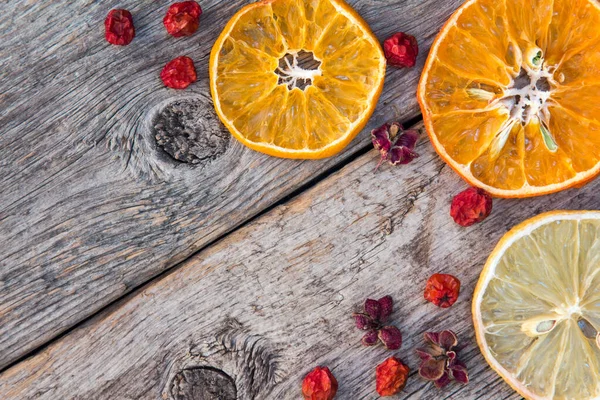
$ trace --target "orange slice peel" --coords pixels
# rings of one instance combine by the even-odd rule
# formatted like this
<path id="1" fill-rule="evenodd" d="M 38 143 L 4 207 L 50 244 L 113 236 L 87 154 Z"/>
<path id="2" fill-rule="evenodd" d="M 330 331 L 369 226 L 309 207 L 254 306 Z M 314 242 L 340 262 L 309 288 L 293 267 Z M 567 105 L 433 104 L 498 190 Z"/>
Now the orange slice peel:
<path id="1" fill-rule="evenodd" d="M 600 103 L 600 91 L 585 87 L 586 83 L 600 82 L 599 56 L 600 44 L 600 4 L 594 0 L 469 0 L 458 9 L 441 30 L 432 47 L 419 84 L 418 97 L 427 131 L 437 152 L 466 181 L 499 197 L 526 197 L 546 194 L 585 184 L 600 172 L 600 107 L 589 105 Z"/>
<path id="2" fill-rule="evenodd" d="M 288 158 L 311 159 L 329 157 L 341 151 L 364 127 L 375 108 L 383 86 L 386 63 L 380 44 L 361 17 L 342 0 L 263 0 L 244 7 L 231 18 L 213 47 L 210 59 L 210 86 L 216 113 L 235 138 L 252 149 L 274 156 Z"/>

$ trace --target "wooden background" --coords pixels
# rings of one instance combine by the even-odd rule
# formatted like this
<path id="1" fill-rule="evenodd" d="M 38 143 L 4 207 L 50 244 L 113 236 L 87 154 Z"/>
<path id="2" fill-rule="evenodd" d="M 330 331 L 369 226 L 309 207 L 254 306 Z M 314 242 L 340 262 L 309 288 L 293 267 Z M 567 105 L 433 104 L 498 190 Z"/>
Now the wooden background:
<path id="1" fill-rule="evenodd" d="M 374 170 L 378 156 L 370 144 L 368 130 L 394 119 L 421 127 L 414 89 L 434 35 L 462 0 L 349 0 L 382 40 L 398 30 L 416 35 L 422 49 L 417 67 L 407 70 L 389 68 L 382 97 L 368 126 L 341 155 L 322 161 L 279 160 L 246 149 L 229 136 L 214 114 L 208 90 L 208 59 L 211 46 L 229 18 L 249 0 L 202 0 L 201 28 L 194 36 L 177 40 L 167 35 L 161 22 L 169 1 L 7 1 L 0 2 L 0 374 L 0 399 L 298 399 L 302 377 L 316 365 L 328 365 L 340 382 L 339 399 L 375 399 L 374 367 L 391 354 L 401 358 L 413 369 L 407 388 L 396 398 L 427 399 L 519 399 L 488 367 L 475 344 L 470 312 L 471 295 L 482 265 L 499 238 L 514 224 L 548 209 L 596 209 L 598 185 L 530 200 L 496 200 L 491 218 L 467 230 L 454 224 L 448 214 L 451 198 L 467 186 L 437 157 L 424 135 L 417 150 L 422 156 L 410 166 Z M 453 329 L 458 333 L 472 381 L 468 386 L 453 385 L 442 392 L 416 376 L 418 362 L 413 349 L 420 345 L 423 331 Z M 391 294 L 397 305 L 392 321 L 404 332 L 404 345 L 398 352 L 363 347 L 350 315 L 368 297 L 379 297 Z M 455 273 L 464 283 L 459 302 L 449 310 L 438 309 L 421 299 L 426 277 L 435 272 Z M 128 8 L 133 14 L 138 36 L 128 47 L 109 46 L 104 40 L 103 19 L 111 8 Z M 183 54 L 195 59 L 199 81 L 183 92 L 164 88 L 158 75 L 166 62 Z"/>

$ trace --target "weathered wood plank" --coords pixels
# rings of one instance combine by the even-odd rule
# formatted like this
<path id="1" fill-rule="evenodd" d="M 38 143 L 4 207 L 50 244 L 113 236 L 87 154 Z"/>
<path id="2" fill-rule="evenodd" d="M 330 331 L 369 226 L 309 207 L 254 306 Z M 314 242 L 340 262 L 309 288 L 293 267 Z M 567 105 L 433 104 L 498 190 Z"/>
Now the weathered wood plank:
<path id="1" fill-rule="evenodd" d="M 235 381 L 239 399 L 297 399 L 302 376 L 315 365 L 329 365 L 340 382 L 339 399 L 374 399 L 374 367 L 392 353 L 406 361 L 414 371 L 401 399 L 520 399 L 486 364 L 475 343 L 470 310 L 472 293 L 483 263 L 501 236 L 516 224 L 543 211 L 554 209 L 585 209 L 597 207 L 600 180 L 584 188 L 535 199 L 495 201 L 493 214 L 486 221 L 470 228 L 461 228 L 449 217 L 449 201 L 466 186 L 435 154 L 425 138 L 418 147 L 421 157 L 408 166 L 373 171 L 379 155 L 372 151 L 286 204 L 281 205 L 197 255 L 159 281 L 153 282 L 25 361 L 0 374 L 0 398 L 34 398 L 128 399 L 185 398 L 195 383 L 200 384 L 198 368 L 209 366 L 223 371 Z M 422 344 L 422 332 L 454 328 L 464 348 L 459 353 L 469 368 L 472 382 L 466 386 L 454 385 L 442 392 L 416 377 L 417 358 L 413 349 Z M 404 333 L 403 349 L 393 353 L 380 348 L 364 348 L 359 344 L 361 333 L 355 329 L 350 315 L 368 297 L 382 296 L 392 294 L 397 304 L 392 320 Z M 425 280 L 434 272 L 453 273 L 462 280 L 463 288 L 458 302 L 448 310 L 439 309 L 422 299 Z"/>
<path id="2" fill-rule="evenodd" d="M 202 0 L 203 14 L 199 33 L 189 38 L 175 39 L 168 37 L 161 22 L 169 1 L 140 2 L 131 0 L 79 1 L 64 0 L 48 2 L 22 1 L 0 2 L 0 243 L 0 369 L 39 346 L 232 229 L 368 145 L 368 129 L 392 118 L 406 119 L 419 115 L 414 95 L 419 69 L 389 71 L 383 98 L 368 128 L 338 158 L 317 162 L 299 162 L 270 158 L 247 150 L 234 141 L 215 118 L 207 91 L 209 49 L 227 20 L 248 0 Z M 418 66 L 423 64 L 427 50 L 437 29 L 462 0 L 388 0 L 351 0 L 381 39 L 399 29 L 415 34 L 423 47 Z M 157 76 L 165 62 L 184 53 L 195 59 L 200 81 L 182 93 L 164 88 Z M 103 19 L 110 8 L 127 8 L 133 12 L 138 37 L 126 48 L 107 45 L 103 37 Z M 167 151 L 197 164 L 176 162 L 157 145 L 156 134 Z M 186 130 L 198 137 L 186 140 Z"/>

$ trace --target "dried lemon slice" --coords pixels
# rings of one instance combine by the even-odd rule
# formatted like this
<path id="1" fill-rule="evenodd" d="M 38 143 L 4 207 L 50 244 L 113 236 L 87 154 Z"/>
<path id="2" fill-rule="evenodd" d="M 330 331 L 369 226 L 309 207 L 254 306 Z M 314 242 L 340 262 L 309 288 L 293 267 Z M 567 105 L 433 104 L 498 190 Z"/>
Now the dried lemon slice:
<path id="1" fill-rule="evenodd" d="M 505 235 L 490 256 L 477 284 L 473 301 L 473 315 L 476 334 L 482 352 L 488 362 L 515 390 L 528 399 L 572 399 L 583 400 L 600 398 L 600 346 L 598 332 L 600 328 L 600 211 L 555 211 L 538 216 L 519 225 Z"/>

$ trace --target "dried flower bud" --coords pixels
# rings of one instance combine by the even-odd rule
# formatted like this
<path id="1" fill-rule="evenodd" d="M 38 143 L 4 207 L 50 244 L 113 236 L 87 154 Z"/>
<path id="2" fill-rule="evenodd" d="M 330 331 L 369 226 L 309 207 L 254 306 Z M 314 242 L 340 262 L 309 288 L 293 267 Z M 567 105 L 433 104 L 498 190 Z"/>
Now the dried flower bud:
<path id="1" fill-rule="evenodd" d="M 380 152 L 381 158 L 377 168 L 385 161 L 392 165 L 408 164 L 418 157 L 418 153 L 414 152 L 419 136 L 419 132 L 415 130 L 403 130 L 402 125 L 396 122 L 389 124 L 385 124 L 378 128 L 371 131 L 371 135 L 374 148 Z"/>
<path id="2" fill-rule="evenodd" d="M 105 38 L 110 44 L 122 46 L 126 46 L 132 41 L 135 36 L 135 30 L 131 13 L 127 10 L 121 9 L 113 9 L 108 14 L 105 20 Z"/>
<path id="3" fill-rule="evenodd" d="M 336 379 L 327 367 L 317 367 L 305 376 L 302 386 L 302 391 L 305 400 L 331 400 L 334 398 L 338 388 L 338 384 Z"/>
<path id="4" fill-rule="evenodd" d="M 428 301 L 442 308 L 447 308 L 453 305 L 457 301 L 460 291 L 460 280 L 453 276 L 448 274 L 434 274 L 428 279 L 424 293 L 424 298 Z"/>
<path id="5" fill-rule="evenodd" d="M 374 330 L 370 330 L 363 336 L 362 341 L 363 345 L 367 346 L 371 346 L 376 345 L 379 339 L 378 335 L 378 331 Z"/>
<path id="6" fill-rule="evenodd" d="M 414 130 L 408 130 L 403 132 L 389 152 L 389 161 L 391 165 L 403 165 L 411 162 L 420 155 L 413 151 L 419 138 L 419 133 Z"/>
<path id="7" fill-rule="evenodd" d="M 400 392 L 405 386 L 409 375 L 410 369 L 398 359 L 394 357 L 390 357 L 376 367 L 376 389 L 379 395 L 383 397 L 388 396 L 392 396 Z"/>
<path id="8" fill-rule="evenodd" d="M 385 124 L 380 127 L 371 131 L 372 140 L 374 148 L 379 151 L 383 155 L 388 153 L 392 145 L 390 134 L 389 129 L 390 131 L 390 124 Z"/>
<path id="9" fill-rule="evenodd" d="M 424 334 L 427 346 L 416 350 L 417 354 L 421 359 L 421 364 L 419 370 L 419 375 L 425 379 L 434 382 L 438 388 L 442 388 L 449 384 L 453 379 L 465 385 L 469 381 L 467 368 L 466 365 L 457 359 L 456 352 L 452 350 L 458 343 L 458 339 L 455 333 L 448 330 L 440 332 L 428 332 Z"/>
<path id="10" fill-rule="evenodd" d="M 462 192 L 455 197 L 452 202 L 450 214 L 456 223 L 464 227 L 467 227 L 482 221 L 488 217 L 492 210 L 493 201 L 490 195 L 482 189 L 472 187 Z"/>
<path id="11" fill-rule="evenodd" d="M 380 321 L 382 322 L 386 322 L 393 310 L 393 301 L 391 297 L 392 296 L 386 296 L 378 300 L 381 310 L 380 317 Z"/>
<path id="12" fill-rule="evenodd" d="M 376 300 L 371 299 L 367 299 L 365 302 L 364 307 L 366 313 L 374 320 L 379 320 L 381 311 L 380 303 Z"/>
<path id="13" fill-rule="evenodd" d="M 400 67 L 414 67 L 416 63 L 416 59 L 419 51 L 417 41 L 415 37 L 401 32 L 399 32 L 384 41 L 384 53 L 389 65 Z"/>
<path id="14" fill-rule="evenodd" d="M 355 324 L 358 329 L 363 330 L 369 330 L 375 328 L 375 325 L 372 320 L 368 315 L 357 313 L 353 314 L 353 316 L 355 320 Z"/>
<path id="15" fill-rule="evenodd" d="M 200 5 L 195 1 L 185 1 L 172 4 L 169 8 L 163 20 L 166 29 L 169 34 L 175 37 L 180 37 L 192 35 L 199 28 L 199 19 L 202 12 Z"/>
<path id="16" fill-rule="evenodd" d="M 401 332 L 397 327 L 393 326 L 385 326 L 379 330 L 378 335 L 379 338 L 388 350 L 396 350 L 401 348 L 402 342 L 402 336 Z"/>

